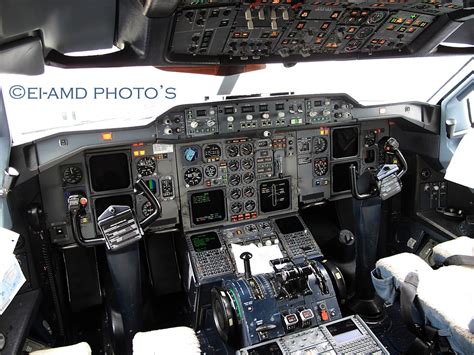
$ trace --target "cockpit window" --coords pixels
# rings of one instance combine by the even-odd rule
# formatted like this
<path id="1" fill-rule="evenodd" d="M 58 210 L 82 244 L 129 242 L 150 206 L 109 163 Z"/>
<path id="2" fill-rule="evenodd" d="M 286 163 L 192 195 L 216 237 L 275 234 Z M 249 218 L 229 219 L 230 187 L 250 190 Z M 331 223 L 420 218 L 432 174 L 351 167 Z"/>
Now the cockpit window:
<path id="1" fill-rule="evenodd" d="M 264 70 L 246 73 L 232 78 L 195 74 L 165 72 L 152 67 L 138 67 L 99 69 L 62 69 L 47 67 L 43 75 L 32 77 L 13 75 L 0 76 L 3 87 L 13 144 L 17 145 L 58 132 L 145 125 L 162 113 L 174 106 L 187 103 L 200 102 L 207 99 L 220 99 L 226 95 L 267 94 L 281 92 L 293 92 L 297 94 L 322 93 L 347 93 L 363 104 L 378 104 L 386 102 L 425 101 L 469 60 L 465 55 L 464 56 L 436 57 L 358 61 L 342 61 L 311 63 L 300 63 L 288 69 L 279 64 L 268 64 Z"/>

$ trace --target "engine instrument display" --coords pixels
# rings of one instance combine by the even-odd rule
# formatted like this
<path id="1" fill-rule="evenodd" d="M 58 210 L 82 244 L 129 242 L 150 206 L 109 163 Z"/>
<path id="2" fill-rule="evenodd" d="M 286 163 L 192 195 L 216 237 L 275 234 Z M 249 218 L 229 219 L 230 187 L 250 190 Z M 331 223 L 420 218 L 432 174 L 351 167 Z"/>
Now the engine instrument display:
<path id="1" fill-rule="evenodd" d="M 201 225 L 224 220 L 226 217 L 225 204 L 224 191 L 219 189 L 220 190 L 203 191 L 192 193 L 190 196 L 190 205 L 193 225 Z"/>
<path id="2" fill-rule="evenodd" d="M 286 235 L 287 234 L 295 233 L 299 232 L 304 231 L 304 227 L 298 217 L 294 216 L 289 216 L 291 217 L 288 217 L 277 219 L 275 221 L 281 233 Z"/>
<path id="3" fill-rule="evenodd" d="M 184 159 L 188 162 L 193 162 L 197 159 L 199 155 L 199 151 L 197 147 L 186 147 L 184 151 Z"/>
<path id="4" fill-rule="evenodd" d="M 201 252 L 221 248 L 221 243 L 216 232 L 206 232 L 204 233 L 196 234 L 190 237 L 193 247 L 196 252 Z"/>
<path id="5" fill-rule="evenodd" d="M 328 159 L 326 158 L 319 158 L 314 160 L 314 171 L 315 175 L 320 176 L 324 176 L 328 171 Z"/>
<path id="6" fill-rule="evenodd" d="M 341 128 L 334 128 L 332 132 L 333 137 L 332 142 L 332 151 L 333 157 L 337 159 L 342 158 L 353 157 L 358 155 L 359 139 L 359 132 L 357 127 L 345 127 Z"/>
<path id="7" fill-rule="evenodd" d="M 154 158 L 155 157 L 144 157 L 139 159 L 136 165 L 137 170 L 138 174 L 139 174 L 143 177 L 149 176 L 153 174 L 156 168 L 156 162 Z"/>
<path id="8" fill-rule="evenodd" d="M 288 209 L 290 206 L 291 199 L 290 192 L 290 183 L 288 179 L 281 179 L 283 180 L 278 180 L 262 182 L 259 187 L 259 193 L 261 212 L 266 213 Z"/>
<path id="9" fill-rule="evenodd" d="M 204 172 L 206 176 L 211 178 L 216 176 L 217 174 L 217 167 L 214 165 L 209 165 L 205 167 Z"/>
<path id="10" fill-rule="evenodd" d="M 315 153 L 323 153 L 327 148 L 327 142 L 326 138 L 322 137 L 314 137 L 313 144 L 314 149 L 313 147 Z"/>

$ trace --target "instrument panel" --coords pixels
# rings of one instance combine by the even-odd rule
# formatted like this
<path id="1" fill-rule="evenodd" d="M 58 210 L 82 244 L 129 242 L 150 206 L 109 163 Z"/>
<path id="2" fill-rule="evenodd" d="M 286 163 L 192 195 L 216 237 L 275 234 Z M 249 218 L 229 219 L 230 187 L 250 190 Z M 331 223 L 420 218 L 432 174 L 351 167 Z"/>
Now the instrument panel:
<path id="1" fill-rule="evenodd" d="M 462 4 L 427 1 L 414 3 L 397 1 L 378 2 L 360 1 L 354 3 L 318 1 L 307 2 L 299 1 L 247 1 L 233 2 L 204 0 L 199 2 L 184 0 L 175 15 L 168 56 L 174 60 L 184 60 L 188 57 L 195 61 L 218 58 L 223 62 L 253 62 L 269 58 L 295 60 L 326 58 L 330 55 L 355 56 L 397 55 L 401 52 L 412 53 L 427 45 L 426 40 L 432 35 L 426 35 L 425 41 L 421 39 L 425 33 L 442 31 L 446 27 L 447 15 L 461 9 Z"/>
<path id="2" fill-rule="evenodd" d="M 174 228 L 181 223 L 185 232 L 224 226 L 237 226 L 244 222 L 258 223 L 280 215 L 297 212 L 300 204 L 350 197 L 349 166 L 355 165 L 359 173 L 376 168 L 386 160 L 385 153 L 379 149 L 390 132 L 389 121 L 378 116 L 379 108 L 365 108 L 345 95 L 317 95 L 313 96 L 286 96 L 240 99 L 176 107 L 158 117 L 150 127 L 157 138 L 150 142 L 137 142 L 110 147 L 89 149 L 72 155 L 40 174 L 44 202 L 49 212 L 48 221 L 53 241 L 64 246 L 73 242 L 67 202 L 70 194 L 78 194 L 82 199 L 86 213 L 81 219 L 82 233 L 85 238 L 94 239 L 99 235 L 95 220 L 111 204 L 128 205 L 134 209 L 139 221 L 154 213 L 154 206 L 144 195 L 135 193 L 134 187 L 136 179 L 142 179 L 162 205 L 164 215 L 151 226 L 156 230 Z M 392 117 L 405 113 L 418 114 L 422 109 L 412 103 L 390 111 Z"/>

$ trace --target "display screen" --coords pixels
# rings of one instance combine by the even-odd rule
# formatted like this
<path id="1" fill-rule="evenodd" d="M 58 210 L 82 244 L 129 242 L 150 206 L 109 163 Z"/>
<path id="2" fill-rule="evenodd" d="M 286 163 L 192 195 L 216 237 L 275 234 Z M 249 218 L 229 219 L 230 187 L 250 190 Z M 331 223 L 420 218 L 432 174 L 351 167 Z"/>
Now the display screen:
<path id="1" fill-rule="evenodd" d="M 255 107 L 253 106 L 243 106 L 241 109 L 242 113 L 253 113 L 255 111 Z"/>
<path id="2" fill-rule="evenodd" d="M 291 201 L 290 187 L 290 183 L 288 179 L 284 179 L 282 180 L 277 180 L 264 182 L 260 184 L 259 190 L 260 204 L 262 213 L 267 213 L 282 210 L 289 209 Z"/>
<path id="3" fill-rule="evenodd" d="M 285 235 L 288 234 L 304 231 L 304 227 L 299 218 L 295 216 L 289 216 L 291 217 L 282 218 L 275 220 L 276 223 L 281 233 Z"/>
<path id="4" fill-rule="evenodd" d="M 346 342 L 355 340 L 364 335 L 362 333 L 356 325 L 350 318 L 346 320 L 333 324 L 325 326 L 334 339 L 337 344 L 338 345 Z"/>
<path id="5" fill-rule="evenodd" d="M 276 342 L 272 342 L 267 344 L 266 344 L 255 347 L 251 349 L 248 349 L 248 354 L 251 355 L 282 355 L 283 353 L 279 346 Z"/>
<path id="6" fill-rule="evenodd" d="M 219 239 L 217 233 L 213 232 L 207 232 L 205 233 L 197 234 L 190 237 L 193 247 L 196 252 L 201 252 L 220 248 L 221 244 Z"/>
<path id="7" fill-rule="evenodd" d="M 214 190 L 212 191 L 204 191 L 191 194 L 191 211 L 193 224 L 200 225 L 224 220 L 226 216 L 225 209 L 225 202 L 223 190 Z"/>
<path id="8" fill-rule="evenodd" d="M 332 153 L 334 158 L 343 158 L 356 156 L 358 155 L 359 141 L 359 132 L 357 127 L 347 127 L 343 128 L 337 128 L 333 129 L 332 134 Z"/>
<path id="9" fill-rule="evenodd" d="M 130 178 L 128 154 L 123 153 L 115 153 L 111 154 L 95 155 L 90 157 L 89 161 L 92 189 L 97 192 L 128 188 L 131 183 Z"/>
<path id="10" fill-rule="evenodd" d="M 97 219 L 109 206 L 113 205 L 117 205 L 128 206 L 133 210 L 134 207 L 132 197 L 129 195 L 118 195 L 116 196 L 112 196 L 99 198 L 95 199 L 94 204 Z"/>
<path id="11" fill-rule="evenodd" d="M 205 116 L 207 115 L 207 111 L 204 109 L 202 110 L 198 110 L 196 111 L 196 115 L 199 117 Z"/>
<path id="12" fill-rule="evenodd" d="M 358 170 L 358 163 L 355 161 L 345 163 L 337 164 L 333 164 L 332 166 L 333 188 L 333 192 L 337 193 L 342 192 L 351 191 L 351 185 L 350 166 L 354 164 Z"/>

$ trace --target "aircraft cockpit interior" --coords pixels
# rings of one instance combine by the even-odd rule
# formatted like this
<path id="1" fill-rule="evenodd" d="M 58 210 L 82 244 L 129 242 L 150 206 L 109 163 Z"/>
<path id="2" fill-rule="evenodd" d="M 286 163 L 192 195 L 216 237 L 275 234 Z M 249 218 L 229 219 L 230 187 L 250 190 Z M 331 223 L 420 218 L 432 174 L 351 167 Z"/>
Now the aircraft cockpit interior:
<path id="1" fill-rule="evenodd" d="M 474 354 L 474 176 L 472 153 L 474 149 L 474 50 L 474 5 L 468 1 L 419 1 L 187 0 L 47 1 L 43 3 L 0 0 L 0 281 L 0 354 L 56 355 L 207 354 L 267 355 L 300 354 Z M 143 66 L 182 79 L 167 95 L 167 106 L 160 107 L 145 121 L 127 113 L 127 126 L 115 125 L 112 117 L 93 127 L 94 114 L 70 127 L 63 107 L 57 109 L 60 119 L 55 127 L 39 111 L 28 110 L 28 118 L 15 112 L 32 100 L 45 105 L 77 105 L 80 91 L 43 91 L 47 80 L 30 82 L 23 78 L 44 78 L 51 69 L 61 74 L 114 71 L 119 77 L 121 68 Z M 334 61 L 341 70 L 353 62 L 376 63 L 365 84 L 350 75 L 330 74 L 344 91 L 307 91 L 321 86 L 323 62 Z M 420 70 L 420 77 L 392 77 L 390 63 L 419 65 L 440 57 L 458 66 Z M 394 92 L 390 86 L 405 87 L 414 99 L 369 100 L 358 93 L 365 90 Z M 173 100 L 198 79 L 200 84 L 192 89 L 201 99 Z M 311 70 L 289 82 L 283 72 L 301 65 Z M 38 117 L 36 137 L 17 134 Z M 113 47 L 114 52 L 84 56 L 69 53 Z M 218 93 L 207 88 L 216 77 L 222 80 Z M 260 80 L 259 73 L 272 70 L 271 79 Z M 421 101 L 416 90 L 432 93 Z M 245 84 L 246 89 L 234 94 L 233 88 Z M 287 85 L 287 92 L 271 90 Z M 268 94 L 253 91 L 266 87 Z"/>

